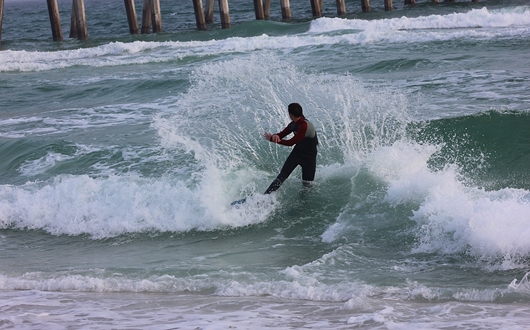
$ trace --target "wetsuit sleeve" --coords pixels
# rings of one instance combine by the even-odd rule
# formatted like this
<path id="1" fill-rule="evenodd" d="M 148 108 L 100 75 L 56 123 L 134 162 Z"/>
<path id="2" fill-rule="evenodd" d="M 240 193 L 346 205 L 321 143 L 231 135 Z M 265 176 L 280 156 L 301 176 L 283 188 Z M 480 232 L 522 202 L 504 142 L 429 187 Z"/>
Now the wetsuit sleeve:
<path id="1" fill-rule="evenodd" d="M 278 133 L 275 134 L 281 138 L 279 139 L 283 139 L 286 136 L 291 133 L 290 126 L 289 124 L 285 129 Z"/>
<path id="2" fill-rule="evenodd" d="M 298 143 L 304 139 L 306 134 L 307 128 L 307 124 L 308 123 L 304 122 L 298 128 L 295 134 L 291 139 L 287 140 L 282 140 L 278 143 L 287 146 L 292 146 Z M 288 126 L 284 131 L 280 132 L 282 133 L 290 128 Z M 278 135 L 282 138 L 282 137 L 279 133 Z M 287 135 L 286 133 L 284 136 Z"/>

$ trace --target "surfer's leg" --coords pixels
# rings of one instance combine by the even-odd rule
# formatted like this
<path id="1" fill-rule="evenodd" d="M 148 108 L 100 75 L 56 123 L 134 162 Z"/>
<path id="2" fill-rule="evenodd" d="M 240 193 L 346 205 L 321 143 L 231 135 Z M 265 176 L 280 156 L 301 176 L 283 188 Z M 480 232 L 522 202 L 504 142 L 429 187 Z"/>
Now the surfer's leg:
<path id="1" fill-rule="evenodd" d="M 299 163 L 296 156 L 291 153 L 288 157 L 284 164 L 280 173 L 277 177 L 271 184 L 268 188 L 264 193 L 265 194 L 269 194 L 277 190 L 282 184 L 289 176 Z"/>
<path id="2" fill-rule="evenodd" d="M 312 158 L 303 159 L 303 160 L 300 164 L 302 168 L 302 182 L 305 187 L 311 187 L 315 176 L 316 168 L 316 157 L 310 157 Z"/>
<path id="3" fill-rule="evenodd" d="M 277 190 L 282 184 L 285 179 L 282 180 L 279 175 L 270 185 L 264 193 L 265 194 L 269 194 Z"/>

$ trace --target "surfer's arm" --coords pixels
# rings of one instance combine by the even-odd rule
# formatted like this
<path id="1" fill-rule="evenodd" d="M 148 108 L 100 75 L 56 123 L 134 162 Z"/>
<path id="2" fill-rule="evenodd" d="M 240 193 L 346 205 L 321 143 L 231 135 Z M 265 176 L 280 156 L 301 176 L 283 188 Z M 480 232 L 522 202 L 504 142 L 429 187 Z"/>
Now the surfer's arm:
<path id="1" fill-rule="evenodd" d="M 289 124 L 285 129 L 278 133 L 274 134 L 269 133 L 267 132 L 263 135 L 265 139 L 271 142 L 276 143 L 280 143 L 282 139 L 286 136 L 291 133 L 291 128 L 290 130 Z"/>
<path id="2" fill-rule="evenodd" d="M 291 139 L 287 140 L 282 140 L 278 142 L 279 144 L 287 146 L 292 146 L 298 143 L 304 139 L 306 134 L 307 128 L 307 123 L 303 122 L 297 130 L 295 134 Z M 285 130 L 281 132 L 283 133 Z"/>
<path id="3" fill-rule="evenodd" d="M 292 132 L 289 124 L 280 132 L 276 134 L 273 134 L 278 136 L 280 140 L 287 136 L 288 135 Z"/>

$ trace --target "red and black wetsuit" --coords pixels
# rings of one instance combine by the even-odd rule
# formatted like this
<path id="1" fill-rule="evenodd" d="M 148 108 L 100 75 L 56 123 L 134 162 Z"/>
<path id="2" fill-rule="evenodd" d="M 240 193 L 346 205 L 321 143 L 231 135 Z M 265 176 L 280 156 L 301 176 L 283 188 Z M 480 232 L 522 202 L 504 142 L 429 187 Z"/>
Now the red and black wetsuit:
<path id="1" fill-rule="evenodd" d="M 309 182 L 314 180 L 316 168 L 316 162 L 318 139 L 314 125 L 308 121 L 303 116 L 295 122 L 291 122 L 282 132 L 276 134 L 283 140 L 278 143 L 287 146 L 295 146 L 293 150 L 286 160 L 280 173 L 266 191 L 265 194 L 268 194 L 278 189 L 281 185 L 299 164 L 302 168 L 302 181 Z M 282 139 L 293 132 L 294 136 L 287 141 Z"/>

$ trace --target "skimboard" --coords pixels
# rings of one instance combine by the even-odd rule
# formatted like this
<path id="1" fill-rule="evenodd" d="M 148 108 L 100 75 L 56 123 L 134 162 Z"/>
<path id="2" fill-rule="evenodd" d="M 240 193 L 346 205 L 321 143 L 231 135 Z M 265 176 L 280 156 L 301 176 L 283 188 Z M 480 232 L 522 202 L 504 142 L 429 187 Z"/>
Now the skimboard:
<path id="1" fill-rule="evenodd" d="M 230 204 L 231 206 L 240 205 L 245 203 L 247 198 L 245 198 L 238 200 L 234 201 Z"/>

